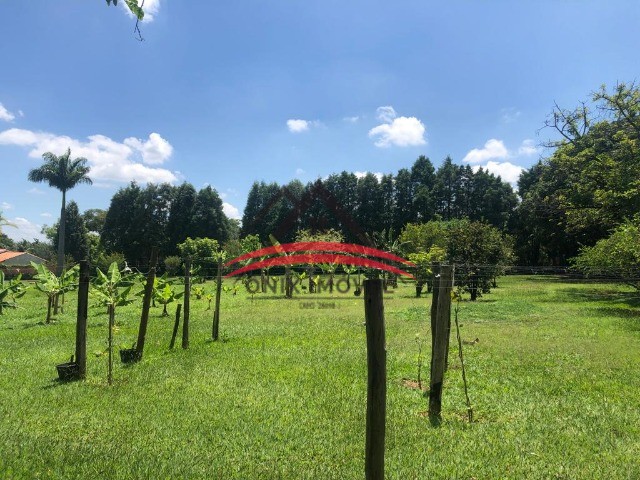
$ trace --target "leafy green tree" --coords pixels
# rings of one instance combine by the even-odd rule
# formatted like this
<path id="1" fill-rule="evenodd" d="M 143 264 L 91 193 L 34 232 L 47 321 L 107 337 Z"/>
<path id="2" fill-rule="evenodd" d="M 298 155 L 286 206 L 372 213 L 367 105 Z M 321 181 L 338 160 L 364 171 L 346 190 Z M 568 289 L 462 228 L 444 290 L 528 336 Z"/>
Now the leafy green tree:
<path id="1" fill-rule="evenodd" d="M 640 209 L 640 89 L 634 84 L 619 83 L 611 92 L 604 86 L 592 95 L 592 106 L 584 102 L 572 111 L 556 107 L 545 123 L 559 135 L 560 139 L 547 141 L 547 146 L 555 149 L 549 157 L 521 176 L 522 203 L 518 210 L 520 214 L 518 237 L 519 249 L 522 242 L 531 247 L 523 253 L 534 255 L 537 250 L 552 249 L 552 263 L 563 262 L 577 254 L 580 245 L 592 246 L 600 239 L 606 238 L 625 218 L 632 218 Z M 536 245 L 541 241 L 547 245 Z"/>
<path id="2" fill-rule="evenodd" d="M 435 178 L 435 170 L 430 160 L 426 157 L 421 155 L 415 162 L 411 169 L 411 180 L 413 196 L 413 206 L 412 204 L 413 213 L 412 217 L 418 221 L 422 222 L 426 222 L 432 219 L 435 213 L 435 200 L 434 196 Z"/>
<path id="3" fill-rule="evenodd" d="M 78 158 L 71 160 L 71 152 L 69 148 L 66 153 L 60 156 L 47 152 L 43 154 L 44 164 L 38 168 L 30 170 L 28 175 L 28 179 L 33 182 L 46 182 L 52 187 L 56 188 L 62 192 L 62 203 L 60 221 L 60 232 L 58 240 L 57 261 L 57 273 L 60 274 L 64 271 L 64 254 L 65 250 L 64 246 L 66 221 L 66 192 L 79 184 L 92 184 L 92 180 L 88 176 L 90 169 L 87 164 L 89 162 L 84 158 Z"/>
<path id="4" fill-rule="evenodd" d="M 573 260 L 574 266 L 587 275 L 594 277 L 613 278 L 640 290 L 640 218 L 636 217 L 635 221 L 628 221 L 616 227 L 609 237 L 599 240 L 594 246 L 581 248 L 578 256 Z"/>
<path id="5" fill-rule="evenodd" d="M 416 297 L 420 297 L 425 284 L 428 286 L 428 292 L 431 292 L 433 287 L 432 281 L 433 269 L 433 265 L 437 262 L 443 262 L 446 258 L 446 251 L 442 248 L 438 246 L 431 246 L 428 251 L 421 251 L 417 253 L 412 253 L 408 255 L 409 260 L 415 264 Z"/>
<path id="6" fill-rule="evenodd" d="M 177 252 L 177 245 L 182 242 L 189 236 L 196 236 L 190 231 L 197 194 L 195 188 L 189 183 L 184 183 L 175 189 L 172 201 L 169 208 L 169 213 L 166 231 L 166 236 L 168 237 L 167 246 L 167 253 L 174 256 Z"/>
<path id="7" fill-rule="evenodd" d="M 83 217 L 79 212 L 78 206 L 75 201 L 71 201 L 67 206 L 66 211 L 66 226 L 64 235 L 65 255 L 71 255 L 76 263 L 86 258 L 89 252 L 89 246 L 88 231 L 85 225 Z M 60 234 L 60 225 L 58 221 L 51 229 L 46 231 L 46 235 L 53 244 Z"/>
<path id="8" fill-rule="evenodd" d="M 197 238 L 193 239 L 189 237 L 182 243 L 178 245 L 178 250 L 182 259 L 190 258 L 193 262 L 193 264 L 198 272 L 207 277 L 215 275 L 217 268 L 216 264 L 218 256 L 223 252 L 217 240 L 210 238 Z"/>
<path id="9" fill-rule="evenodd" d="M 161 256 L 165 255 L 169 248 L 166 234 L 169 216 L 169 211 L 175 189 L 168 184 L 155 185 L 149 183 L 143 190 L 133 181 L 129 186 L 121 189 L 113 196 L 106 216 L 101 238 L 106 252 L 122 252 L 130 262 L 145 264 L 148 260 L 153 246 L 159 247 Z"/>
<path id="10" fill-rule="evenodd" d="M 164 259 L 164 263 L 166 271 L 168 275 L 173 276 L 177 273 L 180 268 L 182 264 L 182 259 L 178 256 L 169 256 Z"/>
<path id="11" fill-rule="evenodd" d="M 416 221 L 416 215 L 413 206 L 413 184 L 411 174 L 408 169 L 400 169 L 395 177 L 395 188 L 394 215 L 393 228 L 395 232 L 400 232 L 407 224 Z"/>
<path id="12" fill-rule="evenodd" d="M 89 232 L 94 232 L 98 234 L 102 232 L 106 218 L 107 210 L 97 209 L 91 209 L 85 210 L 82 214 L 82 218 L 86 227 Z"/>
<path id="13" fill-rule="evenodd" d="M 17 249 L 16 243 L 4 233 L 0 233 L 0 249 L 15 250 Z"/>
<path id="14" fill-rule="evenodd" d="M 355 214 L 356 220 L 360 227 L 367 232 L 378 231 L 384 228 L 380 216 L 384 207 L 384 201 L 380 184 L 376 176 L 372 173 L 368 172 L 363 177 L 358 179 L 357 192 L 358 205 Z"/>
<path id="15" fill-rule="evenodd" d="M 505 235 L 497 228 L 482 222 L 473 222 L 467 219 L 446 221 L 432 221 L 425 224 L 410 224 L 406 226 L 399 239 L 404 243 L 404 250 L 409 257 L 430 252 L 433 247 L 439 247 L 445 251 L 447 261 L 456 265 L 456 282 L 472 295 L 470 300 L 474 301 L 483 293 L 487 293 L 495 283 L 496 277 L 503 274 L 506 267 L 513 262 L 513 243 L 511 237 Z"/>
<path id="16" fill-rule="evenodd" d="M 212 238 L 220 242 L 226 241 L 229 237 L 228 232 L 227 218 L 223 211 L 222 201 L 216 191 L 208 185 L 198 192 L 193 209 L 193 214 L 190 227 L 189 232 L 193 237 Z"/>

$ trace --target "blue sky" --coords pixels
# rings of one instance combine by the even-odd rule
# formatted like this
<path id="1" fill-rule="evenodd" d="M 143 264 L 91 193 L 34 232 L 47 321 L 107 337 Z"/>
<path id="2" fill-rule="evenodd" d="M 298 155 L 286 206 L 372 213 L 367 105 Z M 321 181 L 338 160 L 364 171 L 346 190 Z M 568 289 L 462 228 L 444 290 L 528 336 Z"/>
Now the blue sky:
<path id="1" fill-rule="evenodd" d="M 131 180 L 212 185 L 221 193 L 228 215 L 240 216 L 253 180 L 287 182 L 297 177 L 304 182 L 341 171 L 393 173 L 426 154 L 437 167 L 448 154 L 456 163 L 487 167 L 510 182 L 545 153 L 537 145 L 553 133 L 539 130 L 555 102 L 570 109 L 603 84 L 635 80 L 638 75 L 640 1 L 517 1 L 498 0 L 441 2 L 402 0 L 394 2 L 371 0 L 185 2 L 174 0 L 146 0 L 147 20 L 142 25 L 143 43 L 133 36 L 134 21 L 121 6 L 108 8 L 104 0 L 31 0 L 27 2 L 0 0 L 0 209 L 20 228 L 4 228 L 11 238 L 36 238 L 42 225 L 54 223 L 59 214 L 60 192 L 26 181 L 28 170 L 40 165 L 43 151 L 61 154 L 70 146 L 73 155 L 89 158 L 94 187 L 79 186 L 68 194 L 82 209 L 108 207 L 112 194 Z"/>

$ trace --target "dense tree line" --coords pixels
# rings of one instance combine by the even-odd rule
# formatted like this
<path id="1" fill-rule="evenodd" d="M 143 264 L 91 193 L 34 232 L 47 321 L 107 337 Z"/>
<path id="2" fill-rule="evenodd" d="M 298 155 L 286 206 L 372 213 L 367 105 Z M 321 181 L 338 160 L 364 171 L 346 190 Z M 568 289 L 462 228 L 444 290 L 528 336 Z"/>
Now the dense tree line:
<path id="1" fill-rule="evenodd" d="M 107 252 L 121 252 L 129 262 L 144 264 L 148 261 L 152 247 L 158 245 L 161 257 L 178 254 L 177 245 L 190 237 L 203 237 L 215 239 L 221 244 L 229 240 L 231 231 L 235 228 L 223 212 L 222 200 L 214 189 L 208 186 L 198 191 L 188 182 L 176 187 L 166 184 L 147 184 L 144 188 L 135 183 L 119 190 L 113 197 L 104 219 L 104 224 L 100 233 L 102 245 Z"/>
<path id="2" fill-rule="evenodd" d="M 634 84 L 619 84 L 611 91 L 603 87 L 592 95 L 591 101 L 569 111 L 557 106 L 545 123 L 560 139 L 547 142 L 549 156 L 523 172 L 518 181 L 518 195 L 500 177 L 483 170 L 454 164 L 448 156 L 437 170 L 426 156 L 420 156 L 410 168 L 402 168 L 394 174 L 376 175 L 372 173 L 361 175 L 345 171 L 305 184 L 296 179 L 286 184 L 255 182 L 249 192 L 241 225 L 225 216 L 219 194 L 209 186 L 198 191 L 188 182 L 178 186 L 130 183 L 113 196 L 108 210 L 91 209 L 81 213 L 74 202 L 69 203 L 66 214 L 65 253 L 77 261 L 88 256 L 97 263 L 105 259 L 125 258 L 132 264 L 146 264 L 152 246 L 159 246 L 162 257 L 180 254 L 176 246 L 189 238 L 211 238 L 221 244 L 254 234 L 262 244 L 271 244 L 270 234 L 282 243 L 294 241 L 298 232 L 307 230 L 311 234 L 332 230 L 341 234 L 345 241 L 371 245 L 388 250 L 397 250 L 399 237 L 407 226 L 441 222 L 451 231 L 453 225 L 464 226 L 459 234 L 489 226 L 513 239 L 514 262 L 523 265 L 566 265 L 573 262 L 585 271 L 594 272 L 625 245 L 626 257 L 609 262 L 619 271 L 637 257 L 637 244 L 622 239 L 635 238 L 640 210 L 640 89 Z M 43 230 L 51 242 L 15 242 L 0 234 L 0 247 L 26 250 L 49 259 L 58 238 L 58 225 Z M 436 244 L 448 250 L 452 244 Z M 640 270 L 640 260 L 631 269 Z"/>
<path id="3" fill-rule="evenodd" d="M 513 222 L 512 216 L 517 204 L 517 197 L 508 183 L 482 169 L 475 172 L 468 166 L 458 166 L 448 157 L 436 171 L 428 157 L 420 156 L 410 169 L 400 169 L 396 175 L 388 174 L 378 177 L 372 173 L 361 176 L 344 171 L 305 185 L 296 179 L 283 187 L 275 183 L 255 182 L 249 193 L 242 223 L 241 235 L 256 234 L 266 243 L 272 233 L 281 242 L 293 241 L 298 230 L 324 231 L 333 229 L 342 233 L 346 241 L 367 243 L 372 233 L 393 230 L 397 236 L 407 223 L 425 222 L 435 219 L 448 220 L 466 218 L 473 221 L 483 221 L 500 229 L 507 229 Z"/>

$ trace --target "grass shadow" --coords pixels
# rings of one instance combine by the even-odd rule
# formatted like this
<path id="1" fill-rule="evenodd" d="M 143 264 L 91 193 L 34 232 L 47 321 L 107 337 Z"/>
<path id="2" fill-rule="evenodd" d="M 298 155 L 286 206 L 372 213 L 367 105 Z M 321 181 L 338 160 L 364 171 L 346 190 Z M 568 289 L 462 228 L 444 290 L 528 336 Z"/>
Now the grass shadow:
<path id="1" fill-rule="evenodd" d="M 622 304 L 632 308 L 640 308 L 640 294 L 637 292 L 622 292 L 616 289 L 591 289 L 565 288 L 556 292 L 566 299 L 565 301 L 580 302 L 612 302 L 618 304 Z M 610 307 L 602 307 L 609 308 L 612 312 L 617 309 Z"/>

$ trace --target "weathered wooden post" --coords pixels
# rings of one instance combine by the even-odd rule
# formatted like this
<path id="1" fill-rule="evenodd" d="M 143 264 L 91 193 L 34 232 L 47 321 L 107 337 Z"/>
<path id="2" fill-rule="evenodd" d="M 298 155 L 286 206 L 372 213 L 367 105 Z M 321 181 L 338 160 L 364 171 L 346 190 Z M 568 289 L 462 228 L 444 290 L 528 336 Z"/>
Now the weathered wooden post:
<path id="1" fill-rule="evenodd" d="M 435 349 L 435 342 L 436 320 L 439 291 L 440 269 L 440 263 L 434 263 L 432 267 L 431 289 L 432 295 L 432 302 L 430 312 L 431 343 L 431 350 L 432 354 L 431 359 L 431 372 L 433 369 L 433 361 Z"/>
<path id="2" fill-rule="evenodd" d="M 172 336 L 169 347 L 171 349 L 173 349 L 175 344 L 175 340 L 177 335 L 178 330 L 180 321 L 180 316 L 182 304 L 178 304 L 177 306 L 175 320 Z"/>
<path id="3" fill-rule="evenodd" d="M 109 304 L 108 309 L 108 324 L 109 328 L 108 337 L 108 385 L 112 385 L 113 379 L 113 333 L 115 313 L 115 304 Z"/>
<path id="4" fill-rule="evenodd" d="M 184 296 L 184 318 L 183 322 L 182 343 L 182 348 L 186 350 L 189 346 L 189 331 L 190 309 L 190 301 L 191 279 L 191 259 L 185 259 L 185 272 L 184 283 L 185 287 Z"/>
<path id="5" fill-rule="evenodd" d="M 213 322 L 212 329 L 212 339 L 217 342 L 219 335 L 219 326 L 220 302 L 222 282 L 222 256 L 219 256 L 218 261 L 217 279 L 216 294 L 215 306 Z"/>
<path id="6" fill-rule="evenodd" d="M 434 338 L 433 342 L 434 346 L 432 354 L 429 400 L 429 414 L 432 419 L 439 419 L 441 414 L 443 382 L 446 362 L 447 346 L 448 339 L 447 334 L 447 330 L 450 323 L 451 292 L 453 281 L 453 266 L 442 266 L 438 288 L 438 296 L 437 309 L 435 323 L 435 329 L 431 332 Z"/>
<path id="7" fill-rule="evenodd" d="M 140 360 L 142 357 L 145 343 L 148 320 L 151 301 L 156 274 L 156 266 L 158 254 L 158 247 L 153 247 L 152 250 L 145 288 L 143 300 L 143 305 L 136 348 Z"/>
<path id="8" fill-rule="evenodd" d="M 75 357 L 78 368 L 78 379 L 86 379 L 86 365 L 87 357 L 86 353 L 87 331 L 88 307 L 89 281 L 89 266 L 88 261 L 84 260 L 80 262 L 80 273 L 78 295 L 77 313 L 76 334 Z"/>
<path id="9" fill-rule="evenodd" d="M 364 281 L 364 295 L 366 324 L 367 358 L 368 379 L 367 384 L 366 442 L 365 451 L 365 479 L 370 480 L 384 480 L 385 431 L 386 411 L 386 356 L 383 296 L 383 281 L 379 279 L 369 279 Z"/>

